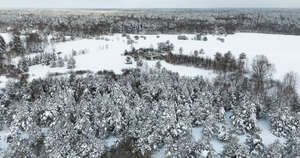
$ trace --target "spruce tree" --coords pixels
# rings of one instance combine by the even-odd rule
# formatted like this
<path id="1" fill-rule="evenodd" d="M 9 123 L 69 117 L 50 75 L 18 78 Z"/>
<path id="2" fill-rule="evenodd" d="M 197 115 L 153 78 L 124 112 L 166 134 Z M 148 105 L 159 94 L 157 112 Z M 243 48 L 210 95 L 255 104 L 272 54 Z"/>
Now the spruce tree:
<path id="1" fill-rule="evenodd" d="M 6 50 L 6 45 L 5 41 L 1 35 L 0 36 L 0 68 L 2 68 L 3 67 L 5 58 L 4 58 Z"/>
<path id="2" fill-rule="evenodd" d="M 13 38 L 12 45 L 12 49 L 16 55 L 24 55 L 25 51 L 24 47 L 20 38 L 18 35 L 14 35 Z"/>
<path id="3" fill-rule="evenodd" d="M 75 57 L 71 57 L 68 61 L 67 64 L 67 68 L 70 69 L 74 69 L 75 67 L 76 62 L 74 58 Z"/>
<path id="4" fill-rule="evenodd" d="M 6 43 L 3 37 L 0 35 L 0 55 L 4 54 L 6 50 L 7 46 L 6 48 Z"/>

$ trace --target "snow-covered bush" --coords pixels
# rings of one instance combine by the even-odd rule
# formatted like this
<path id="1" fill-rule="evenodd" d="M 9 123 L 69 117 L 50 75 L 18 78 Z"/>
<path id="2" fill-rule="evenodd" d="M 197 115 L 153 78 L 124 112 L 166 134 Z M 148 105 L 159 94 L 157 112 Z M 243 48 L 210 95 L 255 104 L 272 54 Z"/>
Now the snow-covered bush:
<path id="1" fill-rule="evenodd" d="M 238 134 L 250 133 L 254 133 L 259 130 L 258 129 L 256 125 L 256 104 L 246 97 L 245 96 L 237 106 L 233 107 L 232 114 L 230 117 L 231 121 L 232 119 L 232 124 Z"/>

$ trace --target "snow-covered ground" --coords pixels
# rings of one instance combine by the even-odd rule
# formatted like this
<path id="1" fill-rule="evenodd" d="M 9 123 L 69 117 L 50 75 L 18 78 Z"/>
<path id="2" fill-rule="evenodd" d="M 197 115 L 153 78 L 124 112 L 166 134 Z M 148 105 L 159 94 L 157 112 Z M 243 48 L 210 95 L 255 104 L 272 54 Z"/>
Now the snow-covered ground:
<path id="1" fill-rule="evenodd" d="M 196 35 L 186 35 L 190 40 L 178 40 L 176 35 L 160 35 L 160 38 L 157 38 L 156 35 L 148 35 L 146 40 L 140 39 L 138 43 L 134 45 L 137 47 L 148 47 L 152 44 L 155 49 L 157 42 L 164 42 L 168 40 L 175 45 L 175 53 L 179 53 L 179 50 L 182 46 L 183 50 L 183 54 L 192 55 L 194 50 L 198 50 L 203 49 L 205 53 L 204 56 L 208 56 L 213 57 L 216 52 L 225 53 L 229 51 L 237 57 L 241 53 L 246 53 L 246 54 L 250 60 L 257 55 L 263 55 L 267 56 L 270 61 L 275 64 L 277 70 L 275 76 L 276 78 L 280 78 L 286 73 L 292 71 L 296 72 L 300 74 L 299 54 L 300 46 L 298 43 L 300 40 L 300 36 L 290 35 L 263 34 L 259 33 L 237 33 L 232 35 L 228 35 L 224 38 L 226 42 L 223 43 L 216 39 L 220 36 L 208 35 L 208 41 L 200 41 L 192 40 Z"/>
<path id="2" fill-rule="evenodd" d="M 8 148 L 7 138 L 9 134 L 9 129 L 5 127 L 5 128 L 0 131 L 0 157 L 4 157 L 3 156 L 4 151 Z"/>
<path id="3" fill-rule="evenodd" d="M 216 52 L 226 53 L 226 52 L 230 51 L 236 56 L 243 52 L 247 54 L 248 58 L 251 60 L 254 56 L 263 54 L 267 56 L 271 62 L 275 64 L 277 70 L 274 76 L 279 79 L 286 73 L 292 71 L 300 73 L 298 58 L 298 50 L 300 50 L 300 45 L 296 43 L 300 40 L 300 36 L 286 35 L 278 35 L 254 33 L 237 33 L 235 34 L 221 37 L 225 39 L 224 43 L 216 39 L 221 36 L 208 35 L 208 41 L 202 41 L 192 40 L 196 36 L 192 34 L 185 35 L 190 39 L 188 40 L 178 40 L 176 35 L 148 35 L 142 35 L 147 38 L 140 38 L 133 43 L 132 46 L 127 44 L 127 39 L 120 34 L 116 34 L 111 36 L 103 36 L 101 40 L 95 38 L 91 39 L 80 39 L 73 41 L 61 42 L 48 47 L 48 50 L 55 49 L 56 52 L 62 52 L 61 57 L 72 55 L 72 50 L 80 51 L 81 50 L 86 50 L 87 54 L 75 56 L 76 64 L 76 68 L 73 70 L 89 70 L 95 72 L 102 70 L 111 70 L 117 73 L 121 73 L 121 69 L 135 67 L 135 64 L 129 65 L 125 63 L 126 57 L 122 55 L 126 49 L 130 50 L 133 45 L 136 48 L 142 48 L 157 47 L 157 43 L 169 41 L 174 44 L 175 48 L 174 53 L 179 53 L 179 49 L 183 48 L 183 54 L 192 55 L 195 50 L 203 49 L 205 53 L 201 55 L 213 57 Z M 213 72 L 192 67 L 181 66 L 169 64 L 165 62 L 161 62 L 162 67 L 172 71 L 177 72 L 181 75 L 194 77 L 200 75 L 210 78 L 215 76 Z M 59 72 L 61 73 L 70 71 L 64 67 L 65 68 L 52 68 L 45 66 L 38 65 L 30 67 L 30 79 L 43 77 L 49 73 Z M 1 33 L 7 43 L 11 40 L 11 35 L 8 33 Z M 155 66 L 156 61 L 148 61 L 147 64 L 150 68 Z M 133 40 L 135 35 L 130 35 Z"/>
<path id="4" fill-rule="evenodd" d="M 105 140 L 105 145 L 109 148 L 113 147 L 114 145 L 118 143 L 119 139 L 115 137 L 110 137 Z"/>
<path id="5" fill-rule="evenodd" d="M 273 143 L 277 140 L 279 140 L 280 143 L 284 143 L 288 140 L 287 139 L 279 137 L 276 136 L 272 134 L 271 129 L 270 123 L 265 120 L 261 120 L 257 121 L 257 124 L 260 129 L 261 129 L 261 133 L 260 135 L 262 139 L 262 141 L 265 145 L 269 145 Z"/>
<path id="6" fill-rule="evenodd" d="M 6 84 L 8 80 L 6 76 L 0 76 L 0 89 L 5 87 Z"/>
<path id="7" fill-rule="evenodd" d="M 275 78 L 280 79 L 286 73 L 292 71 L 300 73 L 298 58 L 299 54 L 300 46 L 296 41 L 300 41 L 300 36 L 286 35 L 258 34 L 260 33 L 237 33 L 233 35 L 222 36 L 226 41 L 223 43 L 216 39 L 220 36 L 208 35 L 208 41 L 199 41 L 193 40 L 194 35 L 186 35 L 190 40 L 178 40 L 176 35 L 159 35 L 159 39 L 156 35 L 144 35 L 146 39 L 141 38 L 135 41 L 133 45 L 136 48 L 142 48 L 157 47 L 157 42 L 164 42 L 168 40 L 175 45 L 175 53 L 179 53 L 179 49 L 183 47 L 183 54 L 192 55 L 193 51 L 203 49 L 205 53 L 204 56 L 208 56 L 213 57 L 216 52 L 226 53 L 226 52 L 230 51 L 236 56 L 243 52 L 246 53 L 250 60 L 257 55 L 265 54 L 271 62 L 275 64 L 276 68 Z M 106 70 L 112 70 L 119 74 L 123 68 L 135 67 L 135 65 L 129 65 L 125 64 L 125 57 L 121 55 L 127 48 L 127 50 L 131 49 L 131 46 L 127 44 L 127 40 L 119 34 L 103 37 L 110 40 L 84 39 L 55 44 L 53 47 L 57 51 L 62 51 L 62 56 L 71 54 L 72 50 L 87 50 L 88 53 L 84 55 L 80 55 L 75 57 L 77 63 L 75 70 L 89 70 L 93 71 Z M 171 71 L 177 72 L 181 75 L 195 77 L 193 76 L 201 75 L 210 77 L 213 73 L 210 71 L 197 69 L 197 68 L 182 66 L 176 66 L 165 62 L 161 62 L 162 66 Z M 152 61 L 148 62 L 149 67 L 154 67 L 156 62 Z M 46 71 L 52 72 L 57 70 L 45 70 Z M 134 35 L 130 35 L 134 40 Z"/>
<path id="8" fill-rule="evenodd" d="M 165 157 L 165 153 L 166 149 L 164 147 L 160 149 L 156 152 L 151 155 L 151 158 L 164 158 Z"/>
<path id="9" fill-rule="evenodd" d="M 9 43 L 12 39 L 12 35 L 9 33 L 0 33 L 0 34 L 4 39 L 6 43 Z"/>
<path id="10" fill-rule="evenodd" d="M 125 59 L 127 58 L 122 55 L 126 50 L 130 50 L 132 46 L 127 44 L 127 39 L 118 34 L 111 36 L 104 36 L 103 38 L 107 40 L 87 39 L 83 39 L 72 41 L 58 43 L 54 45 L 47 48 L 48 51 L 55 49 L 56 52 L 63 52 L 59 55 L 62 57 L 71 55 L 73 50 L 78 52 L 84 50 L 86 51 L 86 54 L 78 55 L 74 57 L 76 61 L 76 68 L 72 71 L 83 70 L 88 70 L 94 72 L 102 70 L 111 70 L 117 73 L 121 73 L 121 70 L 125 68 L 132 68 L 136 67 L 135 61 L 133 64 L 126 64 Z M 178 72 L 180 75 L 193 77 L 198 76 L 202 76 L 210 78 L 216 76 L 212 71 L 204 70 L 196 68 L 169 64 L 163 61 L 161 63 L 162 67 L 174 72 Z M 30 80 L 37 78 L 43 77 L 50 73 L 54 73 L 57 72 L 62 73 L 70 71 L 66 67 L 62 68 L 51 68 L 48 66 L 37 65 L 31 67 L 29 72 L 30 76 Z M 148 47 L 151 45 L 157 45 L 158 41 L 154 40 L 148 46 L 149 40 L 140 39 L 136 41 L 136 43 L 132 45 L 136 48 Z M 144 61 L 144 67 L 153 68 L 155 67 L 157 61 Z"/>

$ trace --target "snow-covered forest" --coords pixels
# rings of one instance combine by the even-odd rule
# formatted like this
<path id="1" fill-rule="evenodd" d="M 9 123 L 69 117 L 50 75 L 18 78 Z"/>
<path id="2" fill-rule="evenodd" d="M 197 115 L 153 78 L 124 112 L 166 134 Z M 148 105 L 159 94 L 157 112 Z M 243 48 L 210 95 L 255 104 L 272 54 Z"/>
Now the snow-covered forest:
<path id="1" fill-rule="evenodd" d="M 300 38 L 300 11 L 296 9 L 127 9 L 120 10 L 74 9 L 27 9 L 17 10 L 1 9 L 0 14 L 0 158 L 65 158 L 84 157 L 107 158 L 237 158 L 293 158 L 300 157 L 300 91 L 298 86 Z"/>

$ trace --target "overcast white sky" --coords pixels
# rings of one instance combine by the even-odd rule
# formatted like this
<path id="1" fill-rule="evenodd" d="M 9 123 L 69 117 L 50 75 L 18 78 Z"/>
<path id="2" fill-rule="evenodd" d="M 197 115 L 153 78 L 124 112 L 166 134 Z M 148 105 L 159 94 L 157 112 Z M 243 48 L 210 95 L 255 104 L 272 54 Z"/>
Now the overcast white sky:
<path id="1" fill-rule="evenodd" d="M 218 8 L 264 8 L 300 8 L 300 0 L 0 0 L 0 8 Z"/>

